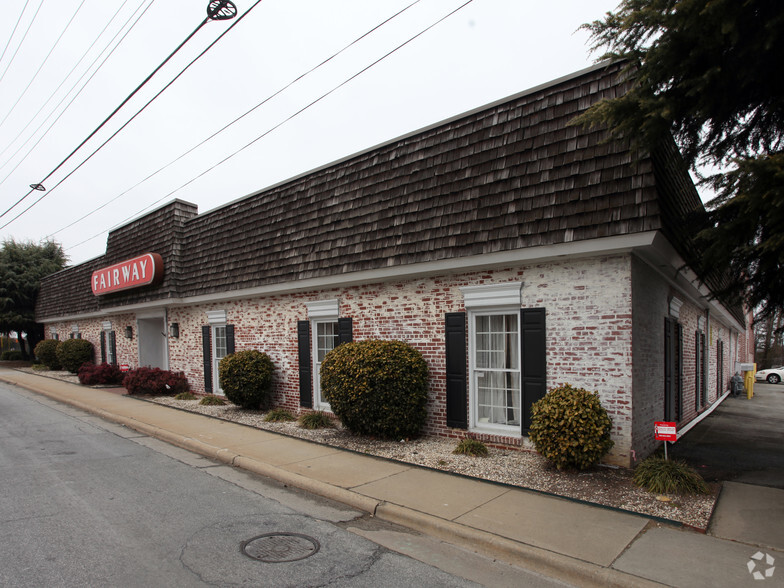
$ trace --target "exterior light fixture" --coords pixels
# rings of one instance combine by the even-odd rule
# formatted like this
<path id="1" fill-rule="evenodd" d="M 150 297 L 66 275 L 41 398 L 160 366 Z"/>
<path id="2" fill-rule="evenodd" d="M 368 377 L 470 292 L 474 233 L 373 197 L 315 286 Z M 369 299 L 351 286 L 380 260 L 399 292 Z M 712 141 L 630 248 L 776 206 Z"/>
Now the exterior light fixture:
<path id="1" fill-rule="evenodd" d="M 175 338 L 179 338 L 179 324 L 175 322 L 176 323 L 171 323 L 169 329 L 170 337 Z"/>
<path id="2" fill-rule="evenodd" d="M 125 337 L 128 339 L 132 339 L 133 335 L 133 331 L 132 326 L 126 326 L 125 329 Z"/>
<path id="3" fill-rule="evenodd" d="M 46 188 L 40 183 L 33 183 L 35 184 L 30 184 L 30 188 L 34 189 L 32 190 L 42 191 L 42 192 L 46 190 Z"/>

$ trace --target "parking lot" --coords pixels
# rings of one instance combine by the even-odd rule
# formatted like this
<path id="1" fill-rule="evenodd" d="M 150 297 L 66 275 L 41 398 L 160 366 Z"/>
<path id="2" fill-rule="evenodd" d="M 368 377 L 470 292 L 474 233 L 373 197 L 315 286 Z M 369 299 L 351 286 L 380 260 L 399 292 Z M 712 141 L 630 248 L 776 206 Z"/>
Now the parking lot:
<path id="1" fill-rule="evenodd" d="M 784 432 L 784 384 L 754 383 L 754 398 L 730 396 L 710 415 L 675 443 L 670 450 L 672 456 L 686 461 L 696 468 L 707 481 L 727 480 L 780 488 L 784 488 L 784 444 L 781 439 Z"/>

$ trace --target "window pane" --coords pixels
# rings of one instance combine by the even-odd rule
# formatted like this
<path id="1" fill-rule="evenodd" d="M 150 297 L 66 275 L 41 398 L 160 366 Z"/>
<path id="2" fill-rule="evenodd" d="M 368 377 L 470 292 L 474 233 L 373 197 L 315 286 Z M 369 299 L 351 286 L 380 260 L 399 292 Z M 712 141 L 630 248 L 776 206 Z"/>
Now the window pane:
<path id="1" fill-rule="evenodd" d="M 215 355 L 216 359 L 221 359 L 227 355 L 227 354 L 226 326 L 220 326 L 218 327 L 214 327 L 214 335 Z"/>
<path id="2" fill-rule="evenodd" d="M 323 360 L 327 353 L 336 347 L 339 341 L 337 322 L 322 323 L 316 323 L 317 351 L 317 360 L 319 363 Z"/>
<path id="3" fill-rule="evenodd" d="M 498 424 L 520 426 L 520 387 L 518 314 L 482 315 L 475 316 L 474 356 L 476 391 L 476 405 L 478 424 Z"/>

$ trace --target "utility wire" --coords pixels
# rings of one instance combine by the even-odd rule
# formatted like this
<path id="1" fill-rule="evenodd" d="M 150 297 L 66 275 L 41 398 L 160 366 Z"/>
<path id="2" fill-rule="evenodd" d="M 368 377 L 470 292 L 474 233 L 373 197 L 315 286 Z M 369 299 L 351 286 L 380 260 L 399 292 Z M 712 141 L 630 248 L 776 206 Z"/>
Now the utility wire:
<path id="1" fill-rule="evenodd" d="M 142 81 L 102 123 L 97 127 L 59 164 L 51 171 L 39 182 L 34 186 L 40 186 L 58 170 L 88 141 L 137 93 L 205 24 L 212 20 L 209 14 L 180 44 L 161 64 Z M 25 199 L 38 188 L 31 188 L 28 192 L 8 209 L 0 215 L 1 218 Z M 26 212 L 45 197 L 46 193 L 44 195 L 27 208 L 12 219 L 0 227 L 2 229 Z"/>
<path id="2" fill-rule="evenodd" d="M 120 46 L 127 36 L 135 27 L 151 6 L 156 0 L 150 0 L 149 4 L 143 10 L 117 43 L 105 57 L 102 61 L 55 119 L 10 172 L 0 181 L 0 186 L 4 183 L 39 144 L 88 85 L 93 78 L 101 69 L 113 54 L 116 49 Z M 127 25 L 134 16 L 140 10 L 141 5 L 136 10 L 126 21 L 121 28 L 114 36 L 107 46 L 93 61 L 84 73 L 72 86 L 59 102 L 44 120 L 36 129 L 28 141 L 35 135 L 46 122 L 56 111 L 74 89 L 101 57 L 101 56 Z M 21 146 L 14 154 L 12 158 L 23 148 Z M 9 160 L 3 167 L 11 161 Z"/>
<path id="3" fill-rule="evenodd" d="M 445 20 L 462 9 L 474 0 L 467 1 L 401 44 L 356 73 L 304 107 L 269 129 L 242 147 L 179 187 L 111 227 L 108 231 L 113 230 L 119 227 L 160 203 L 219 166 L 297 116 L 367 71 Z M 67 252 L 102 235 L 107 231 L 102 231 L 66 249 Z"/>
<path id="4" fill-rule="evenodd" d="M 247 111 L 224 126 L 162 167 L 147 176 L 126 190 L 76 220 L 45 237 L 48 239 L 71 227 L 99 211 L 185 157 L 235 124 L 277 96 L 308 75 L 326 64 L 366 37 L 374 32 L 422 0 L 416 0 L 372 28 L 315 66 L 300 75 L 267 97 Z M 185 68 L 189 68 L 200 55 Z"/>
<path id="5" fill-rule="evenodd" d="M 78 7 L 53 45 L 29 82 L 16 101 L 0 122 L 0 128 L 3 125 L 32 85 L 47 62 L 49 58 L 76 17 L 84 4 L 86 0 L 82 0 Z"/>
<path id="6" fill-rule="evenodd" d="M 254 8 L 263 0 L 257 0 L 248 10 L 235 21 L 216 39 L 193 60 L 184 68 L 165 86 L 156 94 L 139 110 L 100 145 L 85 159 L 58 182 L 48 191 L 9 221 L 0 227 L 0 229 L 4 228 L 17 219 L 50 194 L 61 184 L 77 171 L 127 126 L 156 99 L 182 75 L 193 63 L 205 54 L 210 49 Z M 32 188 L 28 194 L 29 195 L 35 188 Z"/>
<path id="7" fill-rule="evenodd" d="M 26 37 L 35 21 L 38 14 L 45 1 L 46 0 L 42 0 L 38 7 L 23 36 L 19 44 L 10 59 L 5 69 L 0 77 L 0 83 L 2 81 L 15 58 L 22 46 Z"/>
<path id="8" fill-rule="evenodd" d="M 18 27 L 23 15 L 26 10 L 28 3 L 29 5 L 29 0 L 26 0 L 25 4 L 10 35 L 6 44 L 3 50 L 2 54 L 0 54 L 0 61 L 1 63 L 3 58 Z"/>
<path id="9" fill-rule="evenodd" d="M 25 132 L 44 109 L 53 99 L 65 83 L 79 66 L 106 31 L 111 24 L 117 17 L 129 0 L 124 0 L 112 17 L 106 24 L 102 30 L 59 84 L 28 122 L 0 153 L 1 158 Z M 5 167 L 16 155 L 44 124 L 51 114 L 50 113 L 32 134 L 10 157 L 8 161 L 0 166 L 0 168 Z M 73 86 L 66 94 L 66 97 L 73 90 Z M 80 80 L 86 75 L 86 71 L 80 78 Z M 99 57 L 105 50 L 105 49 L 100 52 Z M 65 101 L 65 96 L 60 102 Z"/>

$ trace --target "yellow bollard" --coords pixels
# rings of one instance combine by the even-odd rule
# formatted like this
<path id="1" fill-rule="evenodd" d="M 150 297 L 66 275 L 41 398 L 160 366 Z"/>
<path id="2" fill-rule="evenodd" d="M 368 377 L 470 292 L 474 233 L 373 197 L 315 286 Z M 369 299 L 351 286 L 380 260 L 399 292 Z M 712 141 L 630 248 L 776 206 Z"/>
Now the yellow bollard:
<path id="1" fill-rule="evenodd" d="M 744 372 L 744 384 L 746 388 L 747 394 L 747 398 L 750 399 L 753 397 L 753 388 L 755 380 L 756 368 L 756 362 L 753 366 L 753 370 Z"/>

